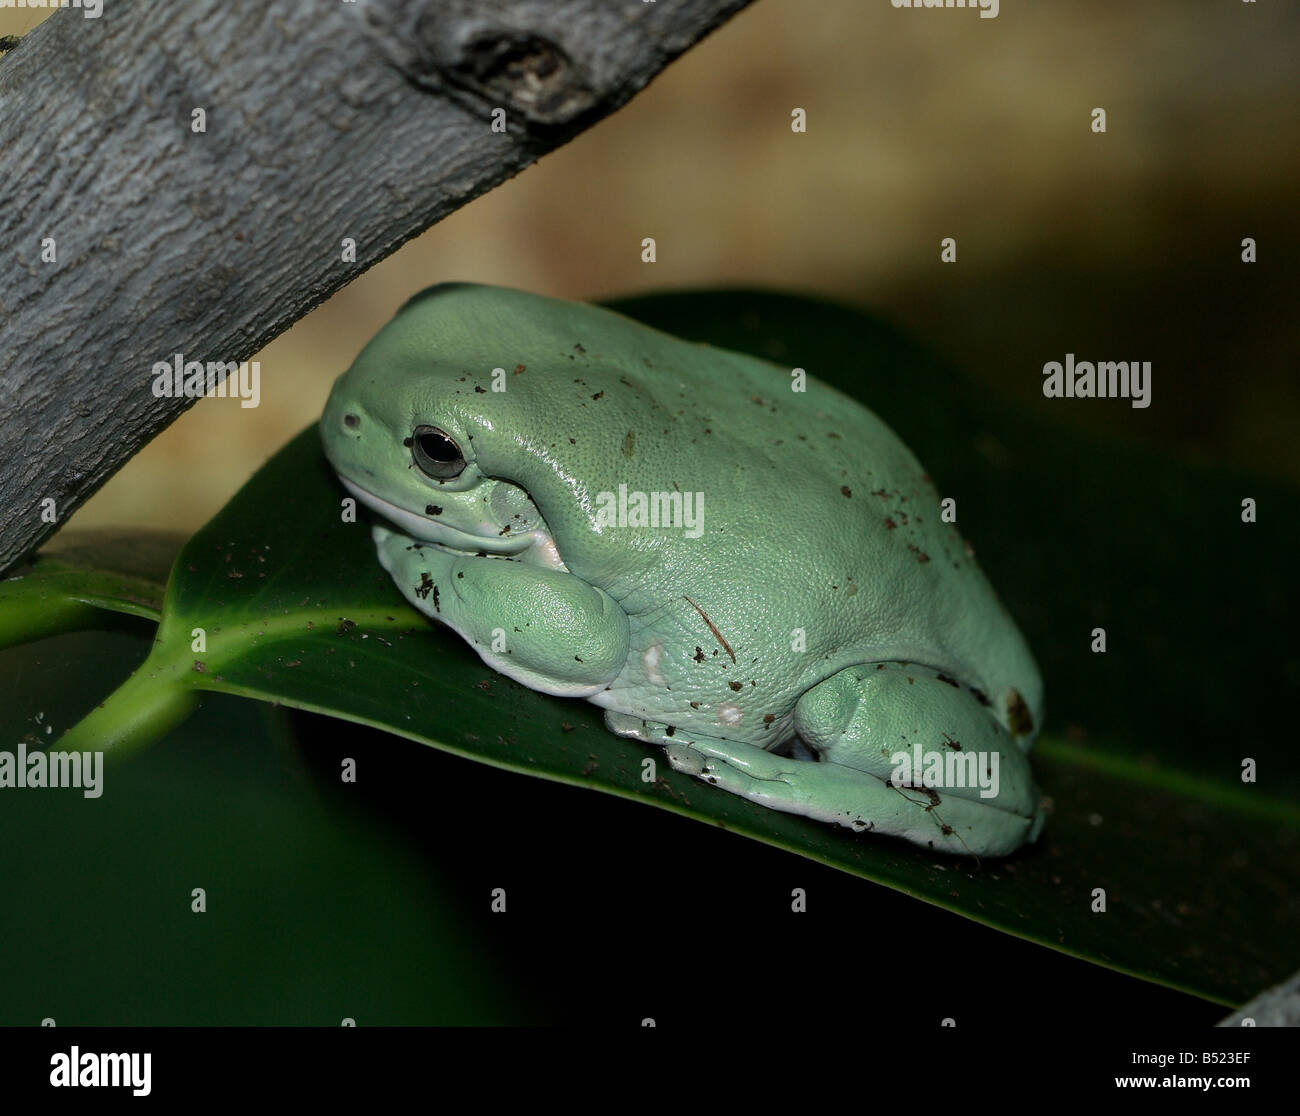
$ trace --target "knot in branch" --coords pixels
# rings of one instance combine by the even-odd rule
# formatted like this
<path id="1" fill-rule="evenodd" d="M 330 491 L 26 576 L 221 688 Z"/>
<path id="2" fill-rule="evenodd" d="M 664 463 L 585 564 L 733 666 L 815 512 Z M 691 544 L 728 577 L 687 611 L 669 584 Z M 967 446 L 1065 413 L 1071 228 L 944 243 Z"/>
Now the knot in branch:
<path id="1" fill-rule="evenodd" d="M 456 98 L 483 116 L 500 107 L 510 108 L 531 124 L 568 125 L 597 106 L 604 94 L 594 75 L 601 69 L 601 59 L 627 40 L 629 26 L 612 21 L 609 8 L 594 0 L 369 0 L 364 9 L 368 29 L 386 54 L 409 78 L 423 85 L 462 95 Z"/>

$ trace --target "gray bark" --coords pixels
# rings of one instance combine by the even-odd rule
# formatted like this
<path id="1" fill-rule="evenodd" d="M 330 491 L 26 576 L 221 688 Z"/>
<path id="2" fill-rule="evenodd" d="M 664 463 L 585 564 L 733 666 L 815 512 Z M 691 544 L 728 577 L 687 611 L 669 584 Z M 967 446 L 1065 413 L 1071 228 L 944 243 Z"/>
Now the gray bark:
<path id="1" fill-rule="evenodd" d="M 54 14 L 0 59 L 0 247 L 5 265 L 0 301 L 0 573 L 29 553 L 142 446 L 195 400 L 154 397 L 152 366 L 182 352 L 186 360 L 231 362 L 246 359 L 339 288 L 421 231 L 623 105 L 667 64 L 750 0 L 300 0 L 112 0 L 98 20 L 73 7 Z M 340 263 L 344 237 L 357 241 L 356 263 Z M 206 110 L 206 134 L 191 132 L 193 109 Z M 506 109 L 506 133 L 489 130 L 495 108 Z M 43 238 L 54 238 L 57 262 L 41 262 Z M 45 499 L 53 499 L 57 523 L 41 521 Z"/>

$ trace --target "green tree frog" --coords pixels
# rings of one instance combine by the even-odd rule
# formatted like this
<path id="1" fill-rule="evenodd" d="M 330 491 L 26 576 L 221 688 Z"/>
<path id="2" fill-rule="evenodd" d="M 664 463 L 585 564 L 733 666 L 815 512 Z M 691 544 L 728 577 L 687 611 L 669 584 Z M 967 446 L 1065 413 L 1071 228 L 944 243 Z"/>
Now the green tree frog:
<path id="1" fill-rule="evenodd" d="M 673 768 L 768 807 L 957 854 L 1004 855 L 1037 837 L 1043 817 L 1027 756 L 1042 717 L 1043 687 L 1032 654 L 953 524 L 944 521 L 939 494 L 912 454 L 875 413 L 801 371 L 670 336 L 605 309 L 481 284 L 435 285 L 408 301 L 336 382 L 320 422 L 325 453 L 349 493 L 381 517 L 372 530 L 380 561 L 411 605 L 464 638 L 490 667 L 533 689 L 595 702 L 614 733 L 663 747 Z"/>

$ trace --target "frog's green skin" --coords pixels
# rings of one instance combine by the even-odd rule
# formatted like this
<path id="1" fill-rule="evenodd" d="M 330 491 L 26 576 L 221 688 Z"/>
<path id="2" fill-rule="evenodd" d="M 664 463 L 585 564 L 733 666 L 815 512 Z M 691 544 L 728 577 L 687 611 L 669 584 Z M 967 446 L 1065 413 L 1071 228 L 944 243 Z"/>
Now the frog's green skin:
<path id="1" fill-rule="evenodd" d="M 613 732 L 663 745 L 673 766 L 764 805 L 957 853 L 1002 855 L 1037 837 L 1043 818 L 1026 756 L 1042 717 L 1042 684 L 1031 653 L 954 527 L 940 521 L 939 495 L 908 448 L 868 409 L 812 378 L 795 393 L 789 369 L 666 335 L 601 308 L 486 286 L 447 283 L 410 300 L 337 381 L 320 424 L 327 456 L 351 493 L 387 520 L 373 530 L 381 561 L 411 604 L 466 638 L 489 666 L 537 690 L 595 701 Z M 999 755 L 999 794 L 981 798 L 978 787 L 922 789 L 891 784 L 892 756 L 918 742 L 926 753 L 955 747 Z M 632 492 L 703 493 L 703 533 L 598 521 L 599 495 L 622 485 Z M 452 479 L 434 479 L 414 460 L 421 426 L 445 433 L 419 436 L 418 448 L 452 459 Z M 493 390 L 493 368 L 504 368 L 505 391 Z"/>

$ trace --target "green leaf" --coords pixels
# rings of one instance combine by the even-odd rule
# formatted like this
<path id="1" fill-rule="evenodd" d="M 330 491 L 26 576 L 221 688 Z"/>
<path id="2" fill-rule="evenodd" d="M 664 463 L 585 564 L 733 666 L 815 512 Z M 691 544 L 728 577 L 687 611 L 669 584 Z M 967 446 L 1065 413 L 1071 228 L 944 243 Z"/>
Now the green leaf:
<path id="1" fill-rule="evenodd" d="M 1042 841 L 1008 860 L 981 863 L 938 856 L 895 841 L 865 838 L 752 804 L 667 769 L 653 785 L 640 782 L 640 762 L 658 751 L 609 735 L 595 706 L 540 695 L 490 671 L 461 640 L 409 609 L 376 561 L 366 526 L 340 522 L 338 488 L 310 428 L 277 454 L 181 553 L 168 593 L 158 642 L 146 666 L 69 737 L 122 746 L 167 731 L 205 689 L 275 701 L 375 725 L 496 766 L 590 787 L 707 821 L 881 883 L 1034 941 L 1224 1003 L 1238 1003 L 1293 970 L 1300 889 L 1300 776 L 1288 735 L 1272 730 L 1268 710 L 1292 707 L 1300 666 L 1291 636 L 1299 619 L 1294 581 L 1280 558 L 1297 552 L 1300 498 L 1280 485 L 1213 466 L 1183 464 L 1071 431 L 1056 421 L 1066 403 L 1046 399 L 1033 410 L 1015 409 L 987 395 L 895 331 L 864 314 L 804 299 L 750 292 L 698 293 L 636 299 L 616 307 L 668 331 L 802 367 L 866 402 L 894 427 L 957 504 L 962 528 L 1037 653 L 1046 678 L 1050 720 L 1033 765 L 1054 806 Z M 1241 522 L 1242 498 L 1259 500 L 1260 522 Z M 1107 630 L 1107 653 L 1090 651 L 1093 628 Z M 1242 783 L 1244 759 L 1258 763 L 1259 783 Z M 1095 888 L 1106 892 L 1106 914 L 1093 912 Z M 200 629 L 207 650 L 191 650 Z"/>
<path id="2" fill-rule="evenodd" d="M 385 819 L 364 808 L 353 789 L 321 784 L 304 751 L 286 731 L 287 712 L 264 704 L 214 696 L 198 714 L 137 763 L 105 764 L 96 798 L 74 788 L 0 789 L 0 839 L 5 849 L 0 927 L 11 947 L 0 952 L 0 1026 L 36 1026 L 48 1016 L 59 1026 L 292 1025 L 339 1026 L 349 1016 L 360 1025 L 457 1025 L 535 1022 L 536 1013 L 519 991 L 529 959 L 488 947 L 446 864 L 433 864 Z M 6 749 L 48 741 L 50 721 L 83 712 L 144 657 L 152 641 L 131 632 L 75 632 L 0 652 L 0 732 Z M 205 911 L 193 910 L 195 887 L 204 891 Z"/>
<path id="3" fill-rule="evenodd" d="M 113 530 L 62 531 L 44 551 L 0 582 L 0 649 L 76 628 L 133 628 L 128 618 L 158 623 L 169 569 L 184 540 L 183 536 L 156 532 L 121 532 Z"/>

